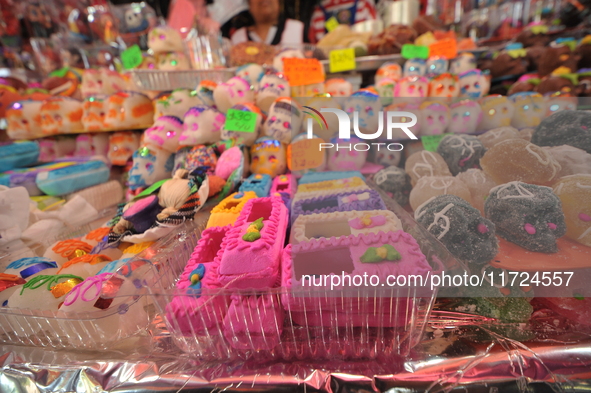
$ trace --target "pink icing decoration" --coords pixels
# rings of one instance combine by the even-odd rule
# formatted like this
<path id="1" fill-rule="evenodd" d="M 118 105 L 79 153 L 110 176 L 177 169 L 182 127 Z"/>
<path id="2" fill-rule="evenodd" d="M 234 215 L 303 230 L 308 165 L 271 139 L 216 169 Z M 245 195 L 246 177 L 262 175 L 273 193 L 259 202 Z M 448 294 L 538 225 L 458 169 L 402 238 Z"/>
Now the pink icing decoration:
<path id="1" fill-rule="evenodd" d="M 584 213 L 579 213 L 578 218 L 579 216 L 579 219 L 585 222 L 587 222 L 591 221 L 591 216 L 588 215 Z"/>
<path id="2" fill-rule="evenodd" d="M 528 223 L 523 227 L 528 234 L 533 235 L 536 233 L 536 230 L 534 226 Z"/>
<path id="3" fill-rule="evenodd" d="M 556 224 L 552 223 L 547 223 L 547 225 L 550 229 L 555 230 L 557 228 Z"/>
<path id="4" fill-rule="evenodd" d="M 484 224 L 483 223 L 479 223 L 477 227 L 478 232 L 480 232 L 482 234 L 488 233 L 489 231 L 488 227 Z"/>
<path id="5" fill-rule="evenodd" d="M 111 273 L 105 273 L 98 275 L 89 277 L 81 283 L 75 286 L 66 296 L 63 303 L 64 306 L 68 306 L 74 303 L 79 298 L 86 302 L 93 301 L 97 299 L 101 293 L 103 283 L 111 278 L 115 274 Z M 87 294 L 90 289 L 94 289 L 94 294 L 87 298 Z M 82 289 L 82 287 L 89 283 L 91 283 L 85 287 L 87 288 Z"/>
<path id="6" fill-rule="evenodd" d="M 130 217 L 128 216 L 133 215 L 143 210 L 149 205 L 151 204 L 153 200 L 157 198 L 157 196 L 155 195 L 150 195 L 150 196 L 143 198 L 139 200 L 131 206 L 125 211 L 125 216 Z"/>
<path id="7" fill-rule="evenodd" d="M 378 216 L 374 216 L 370 217 L 370 223 L 368 224 L 363 223 L 362 219 L 358 218 L 353 219 L 349 221 L 349 225 L 353 228 L 359 230 L 367 228 L 372 228 L 378 226 L 384 225 L 385 224 L 387 220 L 386 219 L 383 215 L 376 215 Z"/>

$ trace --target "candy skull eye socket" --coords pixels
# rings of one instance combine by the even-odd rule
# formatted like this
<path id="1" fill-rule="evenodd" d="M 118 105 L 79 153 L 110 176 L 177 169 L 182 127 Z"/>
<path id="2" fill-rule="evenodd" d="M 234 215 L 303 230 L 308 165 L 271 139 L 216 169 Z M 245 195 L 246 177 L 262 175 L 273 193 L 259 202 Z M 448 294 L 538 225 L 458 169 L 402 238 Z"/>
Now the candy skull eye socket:
<path id="1" fill-rule="evenodd" d="M 278 119 L 274 116 L 273 116 L 269 119 L 269 123 L 273 123 Z"/>
<path id="2" fill-rule="evenodd" d="M 409 92 L 413 92 L 415 90 L 416 86 L 413 84 L 412 84 L 408 86 L 408 90 Z"/>
<path id="3" fill-rule="evenodd" d="M 258 163 L 259 159 L 259 157 L 257 156 L 253 156 L 251 162 L 252 160 L 253 165 L 255 163 Z"/>
<path id="4" fill-rule="evenodd" d="M 442 115 L 439 116 L 439 121 L 443 123 L 445 120 L 444 116 Z"/>
<path id="5" fill-rule="evenodd" d="M 283 124 L 283 127 L 287 129 L 291 129 L 291 124 L 287 121 L 286 120 Z"/>
<path id="6" fill-rule="evenodd" d="M 350 113 L 354 112 L 354 108 L 353 107 L 349 107 L 346 111 L 349 113 Z"/>
<path id="7" fill-rule="evenodd" d="M 151 170 L 152 166 L 153 166 L 152 163 L 147 163 L 146 162 L 145 167 L 147 170 Z"/>
<path id="8" fill-rule="evenodd" d="M 277 156 L 272 155 L 270 156 L 269 157 L 269 161 L 272 163 L 274 163 L 278 161 L 276 157 Z"/>
<path id="9" fill-rule="evenodd" d="M 455 90 L 455 86 L 451 85 L 448 87 L 449 92 L 450 91 L 454 91 Z"/>
<path id="10" fill-rule="evenodd" d="M 284 88 L 285 90 L 285 86 L 283 84 L 279 84 L 277 87 L 283 90 Z"/>
<path id="11" fill-rule="evenodd" d="M 457 119 L 458 115 L 457 113 L 454 113 L 452 116 L 453 119 Z"/>
<path id="12" fill-rule="evenodd" d="M 477 89 L 481 88 L 480 87 L 480 83 L 479 82 L 475 82 L 473 86 Z"/>
<path id="13" fill-rule="evenodd" d="M 237 92 L 240 97 L 243 97 L 244 96 L 244 92 L 242 90 L 238 90 L 238 92 Z"/>

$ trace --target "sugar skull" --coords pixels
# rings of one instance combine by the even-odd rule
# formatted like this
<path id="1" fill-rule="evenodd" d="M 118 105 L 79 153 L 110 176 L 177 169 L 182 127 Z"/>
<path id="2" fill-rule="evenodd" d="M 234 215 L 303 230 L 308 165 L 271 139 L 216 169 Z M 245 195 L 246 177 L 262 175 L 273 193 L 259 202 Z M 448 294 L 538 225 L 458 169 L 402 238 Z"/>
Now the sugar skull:
<path id="1" fill-rule="evenodd" d="M 285 145 L 278 141 L 267 137 L 260 137 L 251 148 L 251 172 L 255 174 L 267 174 L 273 178 L 281 174 L 285 173 L 287 166 Z"/>
<path id="2" fill-rule="evenodd" d="M 377 94 L 367 90 L 361 90 L 356 92 L 350 97 L 344 100 L 343 109 L 348 113 L 353 128 L 356 132 L 360 132 L 366 134 L 374 134 L 379 127 L 379 113 L 382 108 L 380 98 Z"/>
<path id="3" fill-rule="evenodd" d="M 421 135 L 437 135 L 445 133 L 446 130 L 450 122 L 450 112 L 448 106 L 442 103 L 430 101 L 427 101 L 422 103 L 420 107 Z"/>
<path id="4" fill-rule="evenodd" d="M 326 168 L 327 162 L 327 158 L 326 149 L 321 151 L 323 156 L 322 163 L 318 167 L 305 169 L 301 170 L 294 170 L 294 164 L 293 160 L 295 160 L 298 158 L 292 156 L 291 159 L 292 161 L 290 165 L 291 172 L 295 177 L 299 178 L 306 173 L 311 172 L 323 172 Z M 307 139 L 307 134 L 299 134 L 294 137 L 291 143 L 292 145 L 296 143 Z M 313 134 L 314 138 L 318 136 Z M 330 141 L 330 138 L 326 140 Z"/>
<path id="5" fill-rule="evenodd" d="M 350 96 L 353 92 L 352 84 L 348 81 L 342 78 L 329 78 L 325 83 L 325 91 L 333 97 L 346 97 Z"/>
<path id="6" fill-rule="evenodd" d="M 236 72 L 236 76 L 240 77 L 246 80 L 252 86 L 256 89 L 258 89 L 259 82 L 264 75 L 264 71 L 262 66 L 258 64 L 254 63 L 249 63 L 251 64 L 246 64 L 237 68 Z"/>
<path id="7" fill-rule="evenodd" d="M 81 134 L 76 137 L 76 149 L 73 156 L 80 157 L 88 157 L 94 155 L 94 151 L 93 146 L 92 139 L 91 135 L 87 134 Z"/>
<path id="8" fill-rule="evenodd" d="M 427 71 L 427 65 L 425 59 L 416 58 L 412 58 L 414 59 L 409 59 L 405 62 L 404 67 L 403 73 L 404 77 L 415 76 L 422 76 L 426 75 Z"/>
<path id="9" fill-rule="evenodd" d="M 496 95 L 488 96 L 482 99 L 480 103 L 483 115 L 482 120 L 478 128 L 479 131 L 485 131 L 497 128 L 511 125 L 511 121 L 513 118 L 515 112 L 513 102 L 504 96 Z"/>
<path id="10" fill-rule="evenodd" d="M 201 105 L 190 108 L 185 115 L 182 135 L 180 136 L 179 143 L 182 146 L 191 146 L 203 144 L 212 144 L 220 141 L 222 128 L 225 122 L 225 115 L 212 107 Z"/>
<path id="11" fill-rule="evenodd" d="M 339 127 L 338 117 L 334 116 L 324 116 L 325 123 L 321 121 L 317 121 L 311 114 L 308 108 L 304 113 L 303 123 L 305 131 L 311 126 L 313 133 L 327 142 L 331 139 L 334 133 Z M 304 105 L 319 111 L 324 108 L 342 109 L 340 103 L 344 99 L 337 99 L 330 97 L 313 97 L 304 102 Z"/>
<path id="12" fill-rule="evenodd" d="M 212 81 L 206 80 L 202 80 L 199 84 L 196 90 L 198 96 L 201 100 L 203 105 L 209 106 L 211 107 L 215 106 L 215 102 L 213 97 L 213 93 L 216 87 L 217 87 L 217 83 Z"/>
<path id="13" fill-rule="evenodd" d="M 107 68 L 101 68 L 100 70 L 102 85 L 102 94 L 106 94 L 109 95 L 121 91 L 130 90 L 133 84 L 129 83 L 129 78 Z"/>
<path id="14" fill-rule="evenodd" d="M 105 94 L 103 91 L 103 84 L 102 75 L 100 71 L 95 69 L 85 69 L 82 74 L 82 81 L 80 85 L 80 90 L 83 97 L 85 98 L 93 96 Z"/>
<path id="15" fill-rule="evenodd" d="M 375 75 L 375 80 L 376 86 L 382 79 L 387 78 L 397 82 L 402 76 L 402 69 L 398 63 L 390 62 L 386 62 L 379 67 Z"/>
<path id="16" fill-rule="evenodd" d="M 289 144 L 293 135 L 298 135 L 302 124 L 303 114 L 302 109 L 296 101 L 287 97 L 281 97 L 274 102 L 269 111 L 269 114 L 263 125 L 263 133 L 264 135 L 280 141 L 285 144 Z"/>
<path id="17" fill-rule="evenodd" d="M 226 83 L 218 84 L 214 91 L 213 95 L 216 106 L 221 112 L 226 113 L 228 109 L 234 106 L 234 105 L 248 103 L 254 104 L 255 100 L 255 94 L 253 89 L 247 81 L 239 77 L 232 77 Z"/>
<path id="18" fill-rule="evenodd" d="M 394 88 L 396 83 L 393 79 L 385 78 L 379 81 L 376 85 L 376 89 L 381 99 L 382 105 L 386 106 L 392 104 L 393 98 Z"/>
<path id="19" fill-rule="evenodd" d="M 400 164 L 402 156 L 402 150 L 398 151 L 392 151 L 385 149 L 381 149 L 375 153 L 375 161 L 376 163 L 385 167 L 392 166 L 397 166 Z"/>
<path id="20" fill-rule="evenodd" d="M 169 177 L 174 165 L 174 154 L 154 146 L 143 146 L 133 153 L 133 165 L 129 173 L 129 177 L 128 181 L 130 189 L 135 190 L 147 187 L 161 180 L 167 179 Z"/>
<path id="21" fill-rule="evenodd" d="M 172 153 L 176 152 L 179 146 L 179 139 L 183 130 L 183 121 L 177 117 L 171 116 L 161 116 L 154 122 L 153 126 L 147 129 L 144 134 L 144 144 L 151 146 L 156 146 Z"/>
<path id="22" fill-rule="evenodd" d="M 283 72 L 284 63 L 283 65 L 283 59 L 288 58 L 305 58 L 304 54 L 301 50 L 289 48 L 285 48 L 280 51 L 273 59 L 273 68 L 279 72 Z"/>
<path id="23" fill-rule="evenodd" d="M 169 94 L 164 96 L 159 99 L 155 100 L 155 109 L 154 120 L 162 116 L 174 116 L 182 119 L 186 112 L 192 107 L 202 105 L 202 99 L 197 95 L 197 91 L 188 89 L 176 89 Z"/>
<path id="24" fill-rule="evenodd" d="M 478 98 L 482 97 L 488 93 L 490 86 L 490 80 L 488 75 L 483 74 L 479 69 L 474 69 L 465 72 L 459 75 L 460 91 L 460 97 L 465 98 Z"/>
<path id="25" fill-rule="evenodd" d="M 393 166 L 389 166 L 377 172 L 373 178 L 379 188 L 384 191 L 399 204 L 402 206 L 408 205 L 410 192 L 412 188 L 410 178 L 404 169 L 398 167 L 394 165 Z"/>
<path id="26" fill-rule="evenodd" d="M 168 71 L 183 70 L 187 70 L 191 69 L 189 60 L 186 55 L 182 52 L 170 52 L 166 53 L 160 53 L 156 55 L 157 67 L 159 70 Z"/>
<path id="27" fill-rule="evenodd" d="M 83 114 L 81 119 L 83 126 L 84 130 L 89 131 L 100 131 L 105 129 L 104 121 L 105 115 L 105 104 L 108 97 L 102 96 L 91 96 L 93 97 L 86 98 L 83 103 Z"/>
<path id="28" fill-rule="evenodd" d="M 53 97 L 43 102 L 40 109 L 41 121 L 41 128 L 44 135 L 53 135 L 61 133 L 71 133 L 83 131 L 82 118 L 83 111 L 82 102 L 72 98 L 66 97 Z"/>
<path id="29" fill-rule="evenodd" d="M 482 119 L 482 110 L 478 102 L 470 100 L 461 100 L 463 101 L 456 102 L 450 105 L 450 123 L 448 127 L 448 131 L 457 134 L 470 134 L 475 133 Z"/>
<path id="30" fill-rule="evenodd" d="M 146 95 L 135 92 L 118 92 L 109 97 L 106 104 L 106 114 L 104 122 L 106 128 L 111 130 L 124 129 L 139 129 L 149 127 L 153 122 L 154 110 L 152 102 Z"/>
<path id="31" fill-rule="evenodd" d="M 518 129 L 529 128 L 536 127 L 540 123 L 544 116 L 544 99 L 540 94 L 532 93 L 519 93 L 509 97 L 512 102 L 513 100 L 514 110 L 514 114 L 511 123 L 512 126 Z"/>
<path id="32" fill-rule="evenodd" d="M 6 111 L 7 131 L 8 136 L 15 140 L 32 138 L 42 136 L 41 129 L 41 123 L 42 121 L 40 111 L 42 105 L 42 101 L 25 100 L 13 102 Z"/>
<path id="33" fill-rule="evenodd" d="M 473 69 L 477 68 L 476 58 L 472 53 L 468 52 L 459 53 L 457 57 L 450 61 L 450 65 L 449 72 L 453 74 L 458 75 Z"/>
<path id="34" fill-rule="evenodd" d="M 495 234 L 495 224 L 481 216 L 478 210 L 473 207 L 463 199 L 454 195 L 441 195 L 427 201 L 415 210 L 415 220 L 446 246 L 449 251 L 457 258 L 465 262 L 481 265 L 488 263 L 498 253 L 498 246 Z"/>
<path id="35" fill-rule="evenodd" d="M 569 94 L 562 94 L 558 93 L 545 98 L 545 118 L 557 112 L 564 110 L 577 110 L 577 105 L 578 101 L 577 97 L 573 97 Z"/>
<path id="36" fill-rule="evenodd" d="M 437 75 L 448 72 L 448 60 L 442 57 L 436 57 L 431 57 L 427 60 L 426 65 L 426 69 L 427 75 Z"/>
<path id="37" fill-rule="evenodd" d="M 368 155 L 368 151 L 356 151 L 353 146 L 355 144 L 361 142 L 361 140 L 357 138 L 352 138 L 348 140 L 341 140 L 337 138 L 332 138 L 331 142 L 335 146 L 328 150 L 327 169 L 330 171 L 359 171 L 364 165 Z"/>
<path id="38" fill-rule="evenodd" d="M 394 90 L 394 97 L 398 97 L 421 98 L 426 97 L 428 93 L 428 87 L 429 83 L 427 78 L 420 76 L 406 76 L 399 80 Z"/>
<path id="39" fill-rule="evenodd" d="M 259 108 L 252 104 L 244 103 L 246 104 L 238 104 L 232 107 L 232 109 L 251 112 L 256 114 L 256 126 L 254 132 L 250 132 L 232 131 L 227 130 L 224 125 L 221 132 L 221 140 L 227 140 L 234 139 L 237 144 L 243 144 L 247 146 L 252 146 L 258 137 L 261 130 L 262 125 L 263 121 L 263 115 Z"/>
<path id="40" fill-rule="evenodd" d="M 108 158 L 112 165 L 125 166 L 128 161 L 139 147 L 139 135 L 130 131 L 125 131 L 123 132 L 116 132 L 111 134 L 109 138 L 109 147 Z"/>
<path id="41" fill-rule="evenodd" d="M 443 73 L 432 78 L 429 83 L 429 97 L 447 98 L 451 98 L 458 97 L 459 93 L 459 80 L 457 76 L 449 73 Z"/>
<path id="42" fill-rule="evenodd" d="M 385 114 L 389 111 L 402 111 L 409 112 L 415 115 L 417 120 L 416 124 L 407 128 L 416 136 L 420 135 L 421 127 L 421 119 L 419 105 L 414 103 L 401 103 L 395 98 L 394 104 L 387 106 L 384 110 Z M 409 136 L 400 129 L 397 128 L 393 130 L 393 139 L 409 139 Z M 392 122 L 401 123 L 407 123 L 412 122 L 412 118 L 404 116 L 399 117 L 393 116 L 392 118 Z"/>
<path id="43" fill-rule="evenodd" d="M 261 78 L 257 94 L 256 103 L 261 110 L 268 113 L 270 108 L 274 101 L 280 97 L 289 97 L 291 94 L 291 90 L 288 81 L 284 78 L 282 74 L 268 73 Z"/>
<path id="44" fill-rule="evenodd" d="M 161 26 L 160 27 L 156 27 L 150 31 L 148 39 L 148 47 L 155 53 L 175 51 L 182 52 L 184 49 L 180 33 L 171 27 Z"/>

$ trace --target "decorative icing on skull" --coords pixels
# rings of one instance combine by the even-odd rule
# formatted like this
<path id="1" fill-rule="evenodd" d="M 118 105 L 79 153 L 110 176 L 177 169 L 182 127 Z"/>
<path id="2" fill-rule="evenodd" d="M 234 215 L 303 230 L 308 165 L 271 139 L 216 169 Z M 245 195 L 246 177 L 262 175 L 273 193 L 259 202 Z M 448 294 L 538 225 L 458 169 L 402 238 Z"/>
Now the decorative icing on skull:
<path id="1" fill-rule="evenodd" d="M 44 135 L 53 135 L 61 133 L 71 133 L 83 131 L 82 119 L 83 111 L 82 106 L 82 102 L 69 97 L 53 97 L 44 101 L 40 108 L 41 122 L 41 129 Z"/>
<path id="2" fill-rule="evenodd" d="M 226 113 L 228 109 L 234 106 L 234 105 L 248 103 L 254 104 L 255 98 L 254 90 L 247 81 L 239 77 L 232 77 L 226 83 L 218 84 L 214 91 L 213 95 L 216 106 L 221 112 Z"/>
<path id="3" fill-rule="evenodd" d="M 188 89 L 176 89 L 168 95 L 156 100 L 155 103 L 155 109 L 154 120 L 162 116 L 174 116 L 182 119 L 185 114 L 189 109 L 189 108 L 203 104 L 196 91 Z"/>
<path id="4" fill-rule="evenodd" d="M 286 97 L 280 97 L 271 106 L 269 110 L 269 114 L 263 125 L 263 134 L 274 139 L 278 140 L 283 143 L 289 144 L 293 136 L 299 134 L 300 129 L 302 124 L 303 114 L 302 110 L 298 103 L 290 98 Z"/>
<path id="5" fill-rule="evenodd" d="M 130 189 L 135 190 L 150 186 L 158 181 L 163 180 L 169 177 L 174 165 L 174 154 L 162 149 L 152 146 L 143 146 L 133 153 L 133 165 L 129 173 L 129 179 L 128 181 Z"/>
<path id="6" fill-rule="evenodd" d="M 429 83 L 429 97 L 447 98 L 451 98 L 458 97 L 459 93 L 459 80 L 457 76 L 449 73 L 443 73 L 434 77 L 433 77 Z"/>
<path id="7" fill-rule="evenodd" d="M 342 78 L 329 78 L 325 83 L 325 87 L 326 93 L 330 94 L 330 96 L 335 97 L 347 97 L 353 94 L 353 89 L 352 84 L 348 81 Z"/>
<path id="8" fill-rule="evenodd" d="M 398 81 L 402 76 L 402 70 L 399 64 L 391 62 L 387 62 L 380 66 L 376 73 L 375 77 L 375 81 L 376 85 L 384 78 L 390 79 L 394 81 Z"/>
<path id="9" fill-rule="evenodd" d="M 537 127 L 540 123 L 544 116 L 544 99 L 540 94 L 534 93 L 520 93 L 510 96 L 509 99 L 513 102 L 514 108 L 514 114 L 511 123 L 512 126 L 518 129 Z"/>
<path id="10" fill-rule="evenodd" d="M 427 65 L 425 59 L 416 58 L 406 60 L 404 65 L 404 69 L 403 73 L 404 77 L 417 76 L 422 76 L 426 75 L 427 71 Z"/>
<path id="11" fill-rule="evenodd" d="M 255 90 L 258 89 L 259 83 L 264 74 L 264 71 L 262 66 L 258 64 L 254 63 L 249 63 L 251 64 L 246 64 L 237 68 L 236 72 L 236 76 L 240 77 L 244 79 L 253 86 Z"/>
<path id="12" fill-rule="evenodd" d="M 287 167 L 285 146 L 280 141 L 265 137 L 260 137 L 251 148 L 251 172 L 255 174 L 267 174 L 273 178 L 281 174 L 285 173 Z"/>
<path id="13" fill-rule="evenodd" d="M 86 69 L 82 74 L 82 81 L 80 86 L 80 90 L 83 97 L 87 98 L 92 96 L 105 94 L 103 91 L 103 84 L 102 75 L 100 71 L 95 69 Z"/>
<path id="14" fill-rule="evenodd" d="M 426 69 L 427 75 L 438 75 L 447 72 L 448 68 L 448 60 L 442 57 L 432 57 L 427 60 L 426 65 Z"/>
<path id="15" fill-rule="evenodd" d="M 83 126 L 84 130 L 89 131 L 100 131 L 105 129 L 104 121 L 105 115 L 105 110 L 106 96 L 94 96 L 85 99 L 83 105 L 83 114 L 81 119 Z"/>
<path id="16" fill-rule="evenodd" d="M 167 53 L 161 53 L 156 55 L 157 63 L 157 68 L 164 71 L 187 70 L 191 68 L 190 65 L 189 60 L 186 55 L 182 52 L 171 52 Z"/>
<path id="17" fill-rule="evenodd" d="M 229 131 L 224 127 L 222 128 L 221 137 L 222 140 L 226 140 L 235 139 L 236 144 L 243 144 L 247 146 L 251 146 L 255 142 L 259 135 L 262 125 L 263 119 L 263 115 L 260 109 L 252 104 L 246 103 L 244 104 L 238 104 L 233 106 L 232 109 L 251 112 L 256 114 L 256 126 L 254 132 L 249 132 Z"/>
<path id="18" fill-rule="evenodd" d="M 458 54 L 458 56 L 452 60 L 451 59 L 449 71 L 453 74 L 458 75 L 473 69 L 477 68 L 476 58 L 472 53 L 468 52 L 463 52 Z"/>
<path id="19" fill-rule="evenodd" d="M 427 78 L 420 76 L 409 76 L 401 78 L 395 87 L 394 92 L 394 97 L 403 97 L 418 98 L 422 98 L 427 96 L 429 83 Z"/>
<path id="20" fill-rule="evenodd" d="M 482 97 L 488 93 L 490 86 L 490 78 L 481 71 L 477 69 L 473 69 L 465 72 L 459 75 L 460 91 L 460 97 L 467 98 L 478 98 Z"/>
<path id="21" fill-rule="evenodd" d="M 280 97 L 289 97 L 291 94 L 291 90 L 288 81 L 284 78 L 282 74 L 268 73 L 261 78 L 257 94 L 256 102 L 258 107 L 265 112 L 269 112 L 269 110 L 274 101 Z"/>
<path id="22" fill-rule="evenodd" d="M 449 132 L 460 134 L 470 134 L 475 133 L 482 119 L 482 110 L 478 102 L 470 100 L 463 100 L 450 105 L 450 123 L 448 127 Z"/>
<path id="23" fill-rule="evenodd" d="M 352 138 L 348 140 L 342 140 L 334 138 L 330 141 L 335 146 L 328 150 L 327 169 L 330 171 L 350 171 L 354 170 L 359 171 L 364 165 L 368 155 L 368 151 L 356 151 L 353 147 L 354 144 L 362 141 L 357 138 Z"/>
<path id="24" fill-rule="evenodd" d="M 446 130 L 450 122 L 450 113 L 447 105 L 437 102 L 428 101 L 421 104 L 420 109 L 420 116 L 421 126 L 420 135 L 437 135 L 445 133 Z"/>
<path id="25" fill-rule="evenodd" d="M 116 132 L 111 134 L 109 138 L 109 145 L 108 160 L 114 165 L 122 166 L 127 164 L 128 160 L 132 157 L 133 153 L 139 148 L 139 138 L 136 133 L 129 131 L 124 132 Z"/>
<path id="26" fill-rule="evenodd" d="M 577 105 L 578 101 L 577 97 L 573 97 L 569 95 L 563 94 L 557 94 L 546 98 L 545 109 L 545 118 L 555 113 L 565 110 L 577 110 Z"/>
<path id="27" fill-rule="evenodd" d="M 147 129 L 144 134 L 144 144 L 157 146 L 169 152 L 175 153 L 179 146 L 179 139 L 183 130 L 183 123 L 181 119 L 173 116 L 162 116 L 154 122 L 153 126 Z"/>
<path id="28" fill-rule="evenodd" d="M 101 74 L 100 79 L 102 82 L 102 94 L 110 95 L 116 93 L 120 91 L 133 90 L 134 85 L 129 82 L 129 78 L 122 75 L 115 71 L 111 70 L 107 68 L 101 68 L 100 71 Z"/>
<path id="29" fill-rule="evenodd" d="M 382 105 L 386 106 L 392 104 L 393 100 L 394 86 L 395 88 L 396 83 L 394 80 L 387 78 L 383 78 L 375 85 L 381 99 Z"/>
<path id="30" fill-rule="evenodd" d="M 215 105 L 213 94 L 214 91 L 217 86 L 217 83 L 212 81 L 206 80 L 202 80 L 199 84 L 196 90 L 198 96 L 201 100 L 204 105 L 212 107 Z"/>
<path id="31" fill-rule="evenodd" d="M 150 31 L 148 39 L 148 47 L 155 53 L 168 52 L 175 51 L 181 52 L 185 50 L 182 43 L 182 38 L 180 34 L 177 30 L 170 27 L 160 26 L 161 27 L 156 27 Z"/>
<path id="32" fill-rule="evenodd" d="M 482 121 L 478 127 L 479 131 L 485 131 L 497 128 L 509 126 L 514 115 L 514 105 L 506 96 L 494 95 L 492 96 L 488 96 L 482 99 L 480 103 L 483 115 Z"/>
<path id="33" fill-rule="evenodd" d="M 203 144 L 212 144 L 221 140 L 221 131 L 225 121 L 225 115 L 214 108 L 209 106 L 199 105 L 189 109 L 185 115 L 182 135 L 180 136 L 179 145 L 184 146 L 191 146 Z"/>
<path id="34" fill-rule="evenodd" d="M 140 93 L 134 92 L 119 92 L 110 96 L 106 103 L 105 118 L 104 122 L 106 128 L 111 130 L 126 129 L 137 129 L 149 127 L 153 123 L 154 109 L 151 100 L 146 96 Z"/>

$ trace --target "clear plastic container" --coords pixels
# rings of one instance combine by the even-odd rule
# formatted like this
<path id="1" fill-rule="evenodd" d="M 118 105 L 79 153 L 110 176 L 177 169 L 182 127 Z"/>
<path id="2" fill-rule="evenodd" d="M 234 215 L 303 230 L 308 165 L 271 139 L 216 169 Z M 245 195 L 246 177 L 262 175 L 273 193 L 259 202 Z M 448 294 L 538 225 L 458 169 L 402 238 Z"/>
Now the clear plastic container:
<path id="1" fill-rule="evenodd" d="M 184 88 L 196 88 L 201 81 L 208 80 L 218 83 L 224 82 L 234 76 L 235 71 L 232 69 L 208 70 L 177 70 L 173 71 L 151 70 L 145 70 L 133 70 L 129 73 L 138 87 L 143 90 L 160 91 L 166 91 Z"/>

